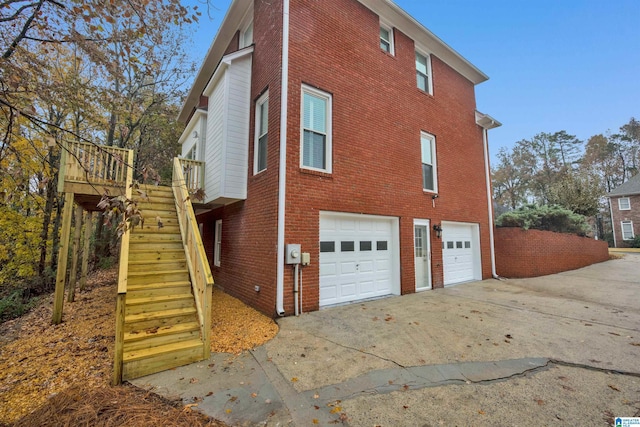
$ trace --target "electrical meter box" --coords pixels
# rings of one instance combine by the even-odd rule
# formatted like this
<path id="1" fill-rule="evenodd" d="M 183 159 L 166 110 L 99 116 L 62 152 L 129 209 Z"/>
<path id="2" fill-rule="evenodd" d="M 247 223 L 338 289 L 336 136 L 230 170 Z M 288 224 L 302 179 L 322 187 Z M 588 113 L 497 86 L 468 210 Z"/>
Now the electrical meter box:
<path id="1" fill-rule="evenodd" d="M 300 264 L 301 260 L 301 244 L 286 244 L 286 264 Z"/>

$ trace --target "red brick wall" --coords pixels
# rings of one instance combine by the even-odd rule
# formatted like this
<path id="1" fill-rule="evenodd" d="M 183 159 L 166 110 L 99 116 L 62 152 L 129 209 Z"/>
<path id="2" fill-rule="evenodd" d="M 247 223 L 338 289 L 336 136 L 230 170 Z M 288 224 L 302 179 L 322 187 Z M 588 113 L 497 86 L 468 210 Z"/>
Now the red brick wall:
<path id="1" fill-rule="evenodd" d="M 199 216 L 198 221 L 204 223 L 205 245 L 216 285 L 270 316 L 275 316 L 276 278 L 277 211 L 279 143 L 280 82 L 282 10 L 281 1 L 273 0 L 269 2 L 255 1 L 254 8 L 254 50 L 252 68 L 251 106 L 249 152 L 247 200 L 229 205 Z M 253 176 L 253 150 L 255 102 L 267 88 L 269 92 L 269 109 L 267 170 L 257 175 Z M 221 267 L 215 267 L 213 253 L 215 220 L 222 219 L 222 236 Z M 226 52 L 236 51 L 239 45 L 237 33 Z M 255 286 L 260 286 L 260 293 L 254 290 Z"/>
<path id="2" fill-rule="evenodd" d="M 621 221 L 633 221 L 634 236 L 640 235 L 640 195 L 634 195 L 630 196 L 629 195 L 631 210 L 619 210 L 618 197 L 610 198 L 613 227 L 613 229 L 615 236 L 616 247 L 621 248 L 630 247 L 630 241 L 626 241 L 622 239 Z"/>
<path id="3" fill-rule="evenodd" d="M 510 278 L 536 277 L 580 268 L 609 259 L 607 242 L 584 237 L 568 234 L 536 230 L 525 230 L 513 227 L 505 227 L 495 229 L 496 270 L 499 276 Z"/>
<path id="4" fill-rule="evenodd" d="M 318 309 L 319 283 L 319 212 L 323 210 L 393 216 L 400 218 L 401 292 L 414 292 L 413 218 L 430 219 L 432 224 L 446 220 L 480 224 L 483 278 L 491 277 L 486 186 L 483 155 L 482 131 L 475 123 L 475 102 L 474 85 L 435 56 L 431 56 L 433 75 L 433 97 L 416 88 L 414 41 L 395 29 L 395 57 L 383 52 L 379 46 L 379 17 L 355 0 L 291 0 L 290 95 L 289 99 L 286 243 L 301 243 L 303 252 L 311 252 L 311 265 L 304 268 L 305 282 L 303 310 Z M 300 119 L 301 87 L 303 83 L 333 94 L 333 172 L 329 176 L 300 169 Z M 431 194 L 422 190 L 420 134 L 421 130 L 436 135 L 439 198 L 433 207 Z M 432 232 L 432 280 L 434 288 L 443 286 L 441 243 Z M 294 303 L 291 295 L 292 279 L 287 275 L 285 285 L 285 307 L 290 313 Z"/>

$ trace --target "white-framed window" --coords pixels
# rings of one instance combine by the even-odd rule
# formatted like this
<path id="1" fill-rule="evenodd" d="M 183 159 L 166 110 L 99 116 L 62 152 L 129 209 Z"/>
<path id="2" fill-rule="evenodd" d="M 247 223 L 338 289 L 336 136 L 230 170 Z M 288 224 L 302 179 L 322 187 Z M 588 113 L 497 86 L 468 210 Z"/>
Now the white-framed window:
<path id="1" fill-rule="evenodd" d="M 421 157 L 422 169 L 423 189 L 424 191 L 437 193 L 437 180 L 436 157 L 435 137 L 432 135 L 425 132 L 421 132 Z"/>
<path id="2" fill-rule="evenodd" d="M 432 88 L 431 65 L 430 56 L 427 54 L 423 54 L 417 51 L 415 52 L 416 60 L 416 67 L 417 87 L 427 93 L 432 94 Z"/>
<path id="3" fill-rule="evenodd" d="M 185 155 L 185 159 L 193 160 L 197 160 L 197 143 L 195 143 L 192 147 Z"/>
<path id="4" fill-rule="evenodd" d="M 623 240 L 633 240 L 635 237 L 633 227 L 633 222 L 631 221 L 621 221 L 621 227 Z"/>
<path id="5" fill-rule="evenodd" d="M 253 42 L 253 20 L 251 20 L 243 30 L 242 29 L 240 40 L 240 48 L 244 48 L 249 46 L 254 43 Z"/>
<path id="6" fill-rule="evenodd" d="M 630 202 L 630 198 L 628 197 L 622 197 L 618 199 L 619 210 L 629 210 L 631 209 Z"/>
<path id="7" fill-rule="evenodd" d="M 221 262 L 221 248 L 222 220 L 216 220 L 215 223 L 214 246 L 214 265 L 220 268 Z"/>
<path id="8" fill-rule="evenodd" d="M 256 101 L 255 116 L 255 130 L 254 153 L 254 174 L 257 174 L 263 171 L 267 168 L 267 155 L 268 133 L 268 112 L 269 96 L 267 91 Z"/>
<path id="9" fill-rule="evenodd" d="M 332 146 L 331 136 L 332 130 L 332 95 L 304 85 L 303 85 L 302 90 L 301 115 L 301 167 L 314 170 L 331 173 L 332 167 L 332 158 L 331 160 Z"/>
<path id="10" fill-rule="evenodd" d="M 380 23 L 380 46 L 382 50 L 391 54 L 394 55 L 394 45 L 393 28 L 385 24 Z"/>

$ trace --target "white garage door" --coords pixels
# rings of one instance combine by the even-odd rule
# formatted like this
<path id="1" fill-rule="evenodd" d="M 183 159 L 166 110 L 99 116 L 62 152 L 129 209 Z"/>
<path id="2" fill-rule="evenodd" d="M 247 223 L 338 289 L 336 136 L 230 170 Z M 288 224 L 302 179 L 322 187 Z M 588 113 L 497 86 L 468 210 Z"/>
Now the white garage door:
<path id="1" fill-rule="evenodd" d="M 445 286 L 462 282 L 481 279 L 480 270 L 480 258 L 478 226 L 473 224 L 442 223 L 443 232 L 442 236 L 443 252 L 444 282 Z"/>
<path id="2" fill-rule="evenodd" d="M 399 276 L 396 272 L 394 259 L 397 255 L 399 249 L 394 237 L 397 233 L 397 220 L 383 217 L 326 213 L 322 213 L 320 217 L 320 307 L 399 293 Z"/>

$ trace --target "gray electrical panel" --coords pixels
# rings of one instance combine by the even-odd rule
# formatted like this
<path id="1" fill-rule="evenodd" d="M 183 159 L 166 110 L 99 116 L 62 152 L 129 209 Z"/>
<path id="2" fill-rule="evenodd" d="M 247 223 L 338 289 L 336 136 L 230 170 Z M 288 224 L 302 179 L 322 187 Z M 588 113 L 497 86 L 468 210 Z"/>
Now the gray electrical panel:
<path id="1" fill-rule="evenodd" d="M 300 264 L 301 260 L 301 244 L 286 244 L 286 264 Z"/>

